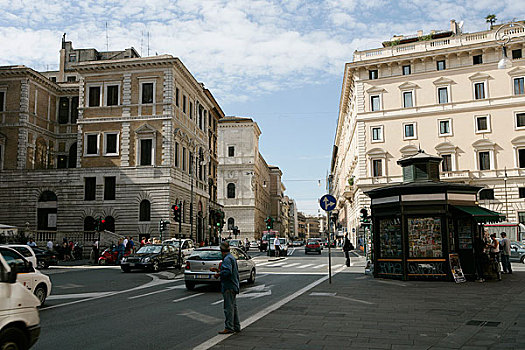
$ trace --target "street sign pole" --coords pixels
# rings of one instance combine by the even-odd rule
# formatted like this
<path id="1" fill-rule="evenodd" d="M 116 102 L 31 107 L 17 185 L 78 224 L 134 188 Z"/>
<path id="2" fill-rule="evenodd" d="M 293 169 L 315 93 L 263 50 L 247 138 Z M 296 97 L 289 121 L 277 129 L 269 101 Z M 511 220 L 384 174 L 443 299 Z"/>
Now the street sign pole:
<path id="1" fill-rule="evenodd" d="M 330 227 L 330 218 L 332 210 L 335 209 L 336 203 L 336 199 L 332 195 L 328 194 L 321 197 L 320 201 L 320 205 L 322 209 L 326 211 L 327 217 L 327 233 L 328 251 L 329 279 L 329 283 L 332 284 L 331 277 L 331 250 Z"/>

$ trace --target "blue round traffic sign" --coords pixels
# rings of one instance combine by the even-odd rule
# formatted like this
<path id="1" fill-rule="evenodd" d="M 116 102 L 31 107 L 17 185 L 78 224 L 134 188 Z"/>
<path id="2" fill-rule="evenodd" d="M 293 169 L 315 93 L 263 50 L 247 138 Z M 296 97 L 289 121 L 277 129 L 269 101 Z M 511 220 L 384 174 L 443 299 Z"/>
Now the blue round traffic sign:
<path id="1" fill-rule="evenodd" d="M 335 209 L 336 204 L 336 200 L 335 197 L 329 194 L 325 194 L 327 195 L 322 196 L 320 200 L 320 205 L 323 210 L 327 211 L 331 211 L 334 209 Z"/>

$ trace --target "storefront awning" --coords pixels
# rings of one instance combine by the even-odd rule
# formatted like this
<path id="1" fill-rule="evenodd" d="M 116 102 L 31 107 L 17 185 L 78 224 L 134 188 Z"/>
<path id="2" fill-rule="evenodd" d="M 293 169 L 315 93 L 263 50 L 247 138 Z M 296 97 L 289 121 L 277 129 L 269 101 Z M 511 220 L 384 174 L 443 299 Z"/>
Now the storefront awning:
<path id="1" fill-rule="evenodd" d="M 501 214 L 479 206 L 453 206 L 453 207 L 470 215 L 474 217 L 477 222 L 489 222 L 500 221 L 505 219 L 505 215 Z"/>

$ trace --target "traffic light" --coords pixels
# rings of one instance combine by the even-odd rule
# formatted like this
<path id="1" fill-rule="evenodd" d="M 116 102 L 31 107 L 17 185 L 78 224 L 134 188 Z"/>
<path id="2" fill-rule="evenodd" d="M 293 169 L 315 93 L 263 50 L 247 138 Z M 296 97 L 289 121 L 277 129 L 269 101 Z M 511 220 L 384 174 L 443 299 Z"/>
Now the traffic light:
<path id="1" fill-rule="evenodd" d="M 159 223 L 159 230 L 162 232 L 166 231 L 168 228 L 168 224 L 169 226 L 170 222 L 166 220 L 161 220 Z"/>
<path id="2" fill-rule="evenodd" d="M 370 218 L 369 218 L 367 209 L 364 208 L 360 210 L 361 216 L 361 223 L 365 224 L 369 224 L 370 222 Z"/>
<path id="3" fill-rule="evenodd" d="M 100 229 L 98 230 L 102 231 L 105 231 L 106 227 L 106 220 L 105 218 L 101 218 L 100 221 Z"/>
<path id="4" fill-rule="evenodd" d="M 216 214 L 216 225 L 221 231 L 224 226 L 225 223 L 224 218 L 224 212 L 217 210 L 215 216 Z"/>
<path id="5" fill-rule="evenodd" d="M 180 203 L 178 204 L 176 204 L 172 205 L 173 214 L 173 218 L 175 222 L 181 222 L 181 207 Z"/>
<path id="6" fill-rule="evenodd" d="M 266 228 L 269 230 L 273 229 L 273 225 L 274 219 L 270 216 L 269 215 L 265 221 L 266 223 Z"/>

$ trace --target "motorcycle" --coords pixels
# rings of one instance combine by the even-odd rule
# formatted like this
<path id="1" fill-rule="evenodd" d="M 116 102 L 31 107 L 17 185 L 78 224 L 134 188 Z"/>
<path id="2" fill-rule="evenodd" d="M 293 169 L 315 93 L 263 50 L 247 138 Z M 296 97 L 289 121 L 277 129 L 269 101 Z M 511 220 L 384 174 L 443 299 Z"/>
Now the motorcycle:
<path id="1" fill-rule="evenodd" d="M 118 252 L 115 247 L 111 247 L 113 248 L 108 248 L 104 250 L 98 260 L 98 264 L 101 265 L 115 265 L 119 263 L 118 260 Z M 126 257 L 130 255 L 130 251 L 126 251 L 123 256 Z"/>
<path id="2" fill-rule="evenodd" d="M 76 242 L 73 249 L 72 255 L 74 260 L 81 260 L 83 257 L 83 246 L 78 242 Z"/>

